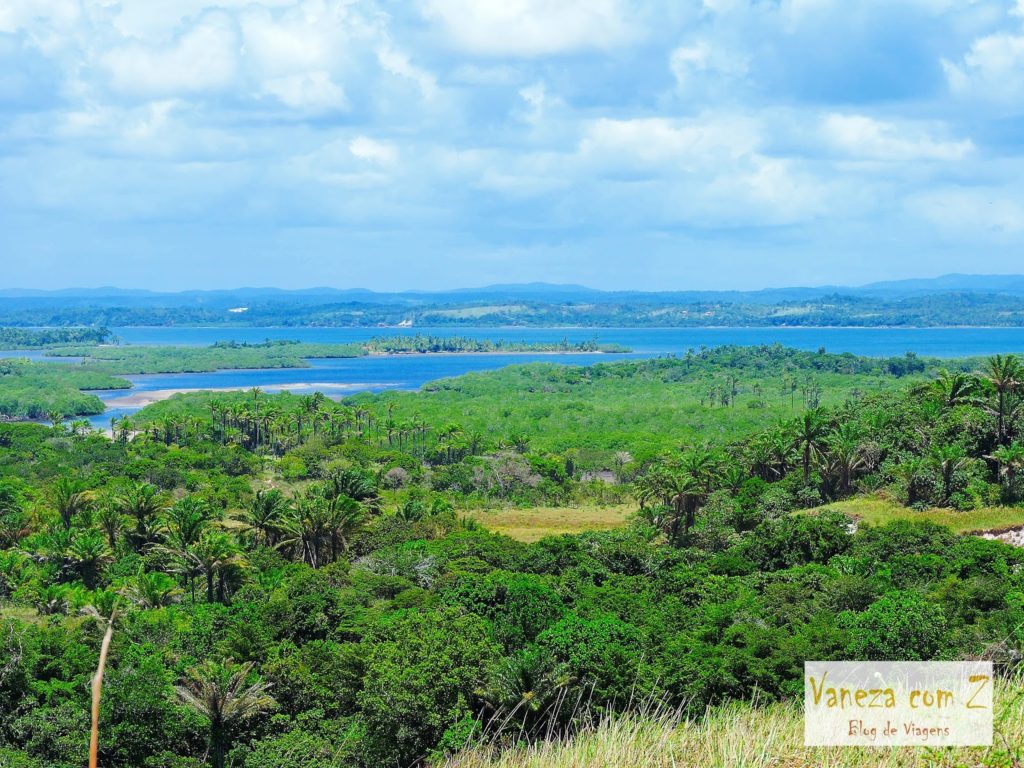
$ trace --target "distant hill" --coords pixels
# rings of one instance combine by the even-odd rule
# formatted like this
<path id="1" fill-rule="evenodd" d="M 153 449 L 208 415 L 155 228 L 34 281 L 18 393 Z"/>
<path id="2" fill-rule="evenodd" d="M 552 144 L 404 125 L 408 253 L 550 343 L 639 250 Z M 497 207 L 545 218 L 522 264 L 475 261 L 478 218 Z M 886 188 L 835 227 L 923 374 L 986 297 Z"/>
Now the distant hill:
<path id="1" fill-rule="evenodd" d="M 360 288 L 316 287 L 294 290 L 263 287 L 167 292 L 109 287 L 64 289 L 51 291 L 28 289 L 0 289 L 0 301 L 8 305 L 29 306 L 175 307 L 184 306 L 219 308 L 255 303 L 311 305 L 351 302 L 379 304 L 460 304 L 487 301 L 537 301 L 547 303 L 591 302 L 600 303 L 688 304 L 706 302 L 724 302 L 746 304 L 773 304 L 783 302 L 816 300 L 831 296 L 868 297 L 895 300 L 936 294 L 959 293 L 1024 296 L 1024 275 L 979 275 L 949 274 L 941 277 L 877 282 L 859 286 L 818 286 L 771 288 L 753 291 L 707 290 L 635 291 L 606 291 L 575 284 L 554 284 L 539 282 L 519 284 L 498 284 L 480 287 L 437 291 L 383 292 Z"/>
<path id="2" fill-rule="evenodd" d="M 359 288 L 316 287 L 299 290 L 251 287 L 226 290 L 197 290 L 168 293 L 107 287 L 51 291 L 0 289 L 0 326 L 43 327 L 93 326 L 98 327 L 191 325 L 416 327 L 501 326 L 673 327 L 734 326 L 793 326 L 926 327 L 958 325 L 1024 327 L 1024 275 L 949 275 L 938 278 L 892 281 L 850 287 L 838 286 L 775 288 L 753 291 L 604 291 L 573 284 L 502 284 L 445 291 L 380 292 Z"/>

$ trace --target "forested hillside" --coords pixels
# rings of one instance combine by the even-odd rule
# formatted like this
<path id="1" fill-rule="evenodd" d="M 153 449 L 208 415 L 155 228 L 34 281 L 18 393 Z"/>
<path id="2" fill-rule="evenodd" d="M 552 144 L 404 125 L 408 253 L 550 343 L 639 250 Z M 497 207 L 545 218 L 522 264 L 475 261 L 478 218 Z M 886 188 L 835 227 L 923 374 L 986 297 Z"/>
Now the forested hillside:
<path id="1" fill-rule="evenodd" d="M 696 718 L 730 702 L 787 703 L 800 694 L 805 659 L 994 659 L 1006 690 L 1014 690 L 1024 638 L 1024 550 L 924 521 L 941 513 L 963 521 L 1019 520 L 1024 478 L 1024 372 L 1014 356 L 962 362 L 953 373 L 912 357 L 882 361 L 771 348 L 710 350 L 684 358 L 575 367 L 539 365 L 440 382 L 421 393 L 362 396 L 342 401 L 251 392 L 171 399 L 118 424 L 113 437 L 34 424 L 0 424 L 0 763 L 27 768 L 80 767 L 89 745 L 91 679 L 105 629 L 113 628 L 98 724 L 101 765 L 183 768 L 405 765 L 479 760 L 511 748 L 510 758 L 614 714 L 643 714 L 655 705 Z M 523 542 L 488 531 L 488 509 L 591 506 L 628 503 L 635 512 L 622 528 Z M 823 503 L 869 499 L 905 519 L 858 521 Z M 1004 722 L 992 766 L 1021 759 L 1019 718 Z"/>

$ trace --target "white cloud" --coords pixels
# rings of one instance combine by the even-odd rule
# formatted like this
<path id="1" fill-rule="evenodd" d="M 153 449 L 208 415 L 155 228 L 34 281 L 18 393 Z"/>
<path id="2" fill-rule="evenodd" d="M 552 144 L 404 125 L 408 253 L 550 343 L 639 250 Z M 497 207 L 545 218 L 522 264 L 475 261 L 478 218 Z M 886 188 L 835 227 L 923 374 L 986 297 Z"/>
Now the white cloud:
<path id="1" fill-rule="evenodd" d="M 923 160 L 954 161 L 963 159 L 974 151 L 974 145 L 970 140 L 946 141 L 935 139 L 923 131 L 907 129 L 862 115 L 848 115 L 832 113 L 823 119 L 823 130 L 827 141 L 837 150 L 852 157 L 885 161 L 908 161 Z"/>
<path id="2" fill-rule="evenodd" d="M 602 49 L 620 45 L 635 38 L 638 33 L 627 20 L 627 13 L 617 0 L 421 0 L 421 9 L 426 17 L 439 23 L 458 47 L 477 54 L 492 56 L 540 56 L 586 49 Z"/>
<path id="3" fill-rule="evenodd" d="M 942 63 L 950 89 L 954 94 L 971 99 L 979 99 L 1012 104 L 1024 97 L 1024 35 L 1000 33 L 982 37 L 974 41 L 969 50 L 958 63 L 943 58 Z"/>
<path id="4" fill-rule="evenodd" d="M 391 143 L 377 140 L 364 136 L 358 136 L 349 142 L 348 147 L 351 154 L 357 159 L 381 166 L 393 166 L 398 162 L 399 156 L 398 149 Z"/>
<path id="5" fill-rule="evenodd" d="M 316 71 L 265 80 L 261 86 L 264 93 L 274 96 L 287 106 L 294 109 L 315 112 L 347 109 L 348 103 L 343 88 L 333 82 L 327 72 Z"/>
<path id="6" fill-rule="evenodd" d="M 738 158 L 756 151 L 760 143 L 760 136 L 755 124 L 746 118 L 705 116 L 697 119 L 679 120 L 664 118 L 643 118 L 627 120 L 601 119 L 588 124 L 580 145 L 580 153 L 602 164 L 623 165 L 640 165 L 666 172 L 712 165 L 724 158 Z"/>
<path id="7" fill-rule="evenodd" d="M 437 87 L 436 78 L 430 73 L 412 64 L 407 55 L 389 46 L 384 46 L 379 49 L 377 53 L 379 63 L 388 72 L 399 77 L 405 78 L 415 83 L 424 98 L 431 99 L 437 94 Z"/>
<path id="8" fill-rule="evenodd" d="M 108 72 L 114 89 L 128 94 L 149 97 L 194 93 L 226 88 L 234 82 L 238 71 L 240 46 L 236 28 L 230 16 L 219 13 L 205 15 L 170 45 L 159 47 L 136 42 L 113 49 L 102 57 L 102 63 Z"/>
<path id="9" fill-rule="evenodd" d="M 691 45 L 679 47 L 672 51 L 669 65 L 678 87 L 681 91 L 688 92 L 714 78 L 735 79 L 743 78 L 748 72 L 749 62 L 746 57 L 729 54 L 719 46 L 715 46 L 706 40 L 700 40 Z"/>

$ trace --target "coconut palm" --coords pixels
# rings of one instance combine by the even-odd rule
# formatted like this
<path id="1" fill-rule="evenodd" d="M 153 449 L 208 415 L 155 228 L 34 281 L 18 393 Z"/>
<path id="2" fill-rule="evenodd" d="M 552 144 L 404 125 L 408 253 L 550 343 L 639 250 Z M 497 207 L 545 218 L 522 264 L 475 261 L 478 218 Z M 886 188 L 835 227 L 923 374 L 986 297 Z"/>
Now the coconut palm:
<path id="1" fill-rule="evenodd" d="M 343 469 L 331 473 L 327 479 L 328 487 L 327 494 L 333 496 L 346 496 L 363 503 L 372 508 L 376 508 L 378 503 L 378 490 L 373 478 L 366 473 L 356 469 Z"/>
<path id="2" fill-rule="evenodd" d="M 951 372 L 942 368 L 935 379 L 917 387 L 916 391 L 932 398 L 948 409 L 961 405 L 977 403 L 978 381 L 976 377 L 960 372 Z"/>
<path id="3" fill-rule="evenodd" d="M 939 446 L 932 449 L 929 460 L 939 473 L 942 481 L 943 497 L 943 504 L 948 504 L 952 495 L 952 487 L 954 478 L 957 472 L 968 467 L 972 461 L 962 446 L 955 444 Z"/>
<path id="4" fill-rule="evenodd" d="M 1000 446 L 988 458 L 996 462 L 999 467 L 999 474 L 1010 500 L 1014 500 L 1016 494 L 1017 482 L 1019 476 L 1024 467 L 1024 444 L 1015 442 L 1009 445 Z"/>
<path id="5" fill-rule="evenodd" d="M 810 479 L 810 473 L 813 460 L 820 456 L 827 431 L 827 427 L 821 413 L 816 410 L 807 410 L 795 423 L 795 430 L 796 436 L 795 443 L 801 455 L 804 483 L 808 483 Z"/>
<path id="6" fill-rule="evenodd" d="M 128 600 L 142 608 L 151 609 L 165 607 L 174 603 L 180 599 L 181 592 L 173 578 L 162 572 L 140 572 L 121 592 Z"/>
<path id="7" fill-rule="evenodd" d="M 87 489 L 79 482 L 68 477 L 62 477 L 55 484 L 51 492 L 53 506 L 59 515 L 65 530 L 70 529 L 74 517 L 80 513 L 90 509 L 95 499 L 95 493 Z"/>
<path id="8" fill-rule="evenodd" d="M 223 768 L 227 751 L 230 744 L 232 728 L 240 723 L 275 707 L 276 703 L 267 693 L 269 685 L 261 680 L 249 683 L 253 663 L 236 664 L 229 660 L 222 663 L 207 659 L 201 666 L 190 668 L 181 685 L 175 687 L 179 699 L 205 717 L 209 723 L 209 755 L 213 768 Z"/>
<path id="9" fill-rule="evenodd" d="M 996 392 L 996 405 L 994 409 L 997 420 L 996 442 L 1000 445 L 1005 443 L 1007 435 L 1007 417 L 1011 397 L 1020 387 L 1024 378 L 1024 372 L 1018 359 L 1015 355 L 996 355 L 989 358 L 983 371 L 982 376 Z"/>
<path id="10" fill-rule="evenodd" d="M 265 490 L 261 489 L 256 492 L 252 500 L 243 512 L 239 515 L 239 519 L 255 534 L 256 541 L 266 546 L 275 546 L 284 526 L 289 507 L 289 501 L 278 489 Z"/>
<path id="11" fill-rule="evenodd" d="M 185 496 L 166 509 L 160 519 L 159 531 L 167 541 L 179 547 L 188 547 L 198 542 L 214 514 L 210 504 L 205 500 L 196 496 Z"/>
<path id="12" fill-rule="evenodd" d="M 761 434 L 750 443 L 748 457 L 752 472 L 762 479 L 768 481 L 772 481 L 783 477 L 793 464 L 796 452 L 793 437 L 789 431 L 783 428 L 779 428 Z"/>
<path id="13" fill-rule="evenodd" d="M 357 533 L 362 530 L 366 522 L 365 510 L 359 502 L 347 496 L 338 496 L 328 500 L 328 515 L 327 526 L 331 560 L 336 561 L 340 550 L 346 552 L 350 549 L 351 542 Z"/>
<path id="14" fill-rule="evenodd" d="M 155 521 L 169 505 L 168 499 L 149 483 L 131 483 L 115 496 L 113 502 L 118 511 L 134 520 L 135 526 L 132 537 L 138 549 L 152 542 L 155 537 Z"/>
<path id="15" fill-rule="evenodd" d="M 102 533 L 94 529 L 86 529 L 74 536 L 65 551 L 65 559 L 68 567 L 79 576 L 88 589 L 95 588 L 100 568 L 111 559 L 111 554 Z"/>
<path id="16" fill-rule="evenodd" d="M 904 482 L 906 489 L 906 504 L 911 507 L 922 500 L 922 485 L 928 477 L 928 464 L 922 457 L 911 455 L 903 459 L 894 467 L 893 474 Z"/>
<path id="17" fill-rule="evenodd" d="M 328 500 L 314 489 L 305 493 L 294 500 L 291 513 L 285 521 L 283 538 L 279 541 L 278 546 L 291 548 L 300 559 L 314 568 L 318 568 L 322 561 L 322 550 L 329 539 L 332 522 L 332 512 Z"/>
<path id="18" fill-rule="evenodd" d="M 235 539 L 223 531 L 207 530 L 191 550 L 191 555 L 206 578 L 207 590 L 207 601 L 212 603 L 214 599 L 214 588 L 216 583 L 216 595 L 219 602 L 227 602 L 227 579 L 230 574 L 246 566 L 246 562 Z"/>
<path id="19" fill-rule="evenodd" d="M 859 437 L 849 423 L 841 425 L 830 434 L 827 440 L 825 451 L 821 454 L 820 459 L 823 472 L 833 488 L 838 490 L 839 494 L 844 496 L 850 493 L 853 480 L 858 472 L 864 471 L 867 461 Z"/>
<path id="20" fill-rule="evenodd" d="M 116 550 L 118 535 L 122 531 L 124 523 L 124 518 L 119 509 L 115 506 L 110 504 L 104 504 L 98 511 L 94 517 L 94 521 L 107 538 L 108 544 L 111 550 Z"/>

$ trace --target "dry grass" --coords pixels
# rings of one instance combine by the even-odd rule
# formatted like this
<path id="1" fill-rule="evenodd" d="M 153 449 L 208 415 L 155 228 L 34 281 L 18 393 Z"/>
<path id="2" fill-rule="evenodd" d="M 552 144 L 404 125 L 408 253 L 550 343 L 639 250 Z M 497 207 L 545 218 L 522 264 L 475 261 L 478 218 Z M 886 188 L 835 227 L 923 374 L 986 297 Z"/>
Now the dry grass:
<path id="1" fill-rule="evenodd" d="M 636 511 L 635 505 L 586 505 L 577 507 L 536 507 L 525 509 L 514 509 L 476 510 L 468 512 L 467 516 L 475 518 L 489 530 L 526 542 L 532 542 L 548 536 L 598 530 L 607 530 L 625 525 L 628 517 Z"/>
<path id="2" fill-rule="evenodd" d="M 547 742 L 502 752 L 486 748 L 467 750 L 448 761 L 444 768 L 907 768 L 983 766 L 1017 768 L 1024 765 L 1024 690 L 1006 685 L 997 688 L 996 736 L 993 748 L 804 748 L 802 710 L 793 704 L 775 704 L 760 708 L 740 703 L 713 710 L 706 718 L 676 724 L 671 717 L 649 718 L 625 717 L 609 721 L 567 742 Z"/>
<path id="3" fill-rule="evenodd" d="M 1024 526 L 1024 508 L 1004 507 L 995 507 L 966 511 L 951 509 L 933 509 L 922 511 L 913 510 L 891 501 L 874 497 L 862 497 L 830 504 L 813 511 L 835 510 L 851 516 L 871 525 L 879 525 L 898 520 L 927 521 L 946 526 L 956 533 L 966 533 L 982 531 L 998 531 Z"/>

